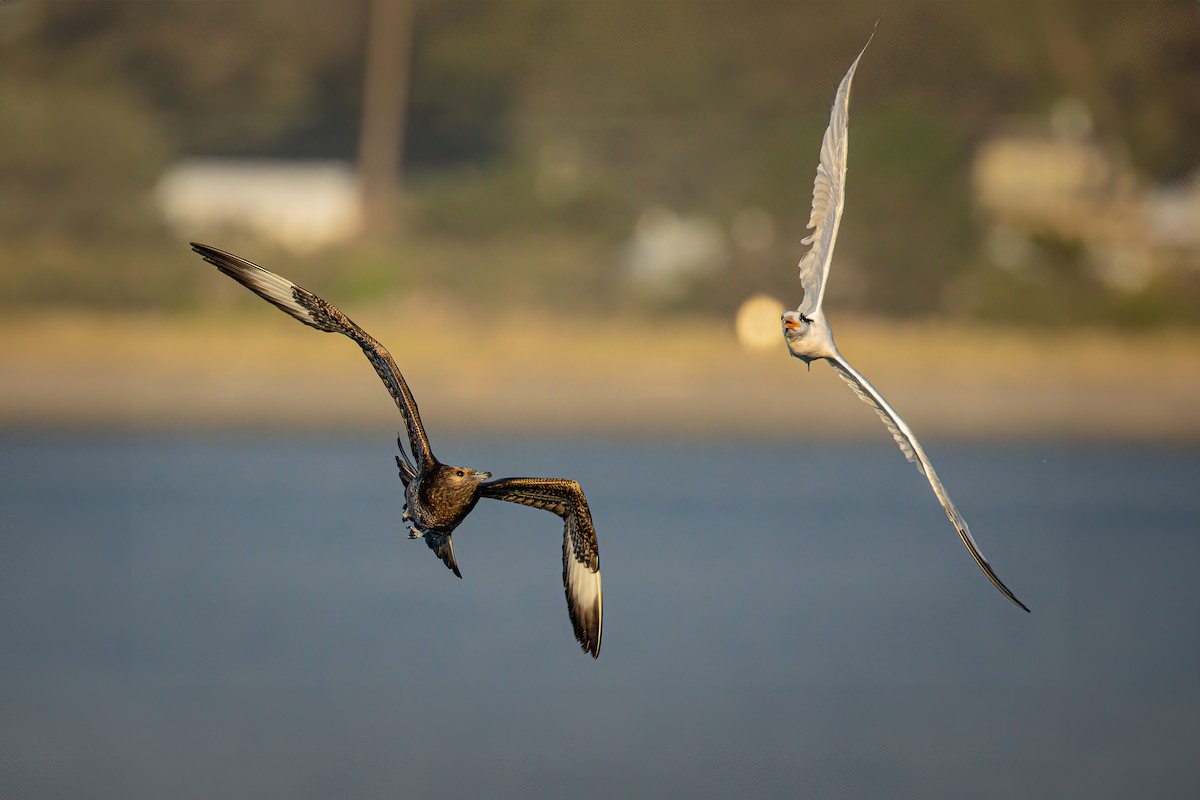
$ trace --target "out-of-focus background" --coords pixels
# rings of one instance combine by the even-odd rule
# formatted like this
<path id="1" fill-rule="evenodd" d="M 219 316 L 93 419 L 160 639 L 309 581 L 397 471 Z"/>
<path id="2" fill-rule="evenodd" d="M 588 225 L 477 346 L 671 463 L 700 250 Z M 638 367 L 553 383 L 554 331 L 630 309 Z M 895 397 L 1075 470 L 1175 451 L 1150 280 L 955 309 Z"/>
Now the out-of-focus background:
<path id="1" fill-rule="evenodd" d="M 7 0 L 0 9 L 0 284 L 2 363 L 9 380 L 0 411 L 7 423 L 215 425 L 283 420 L 348 424 L 294 359 L 313 359 L 361 396 L 365 424 L 392 413 L 349 354 L 286 323 L 187 252 L 194 239 L 240 253 L 326 296 L 392 347 L 426 404 L 469 426 L 481 401 L 494 409 L 488 427 L 628 430 L 795 433 L 793 392 L 835 397 L 827 376 L 805 381 L 782 355 L 776 310 L 800 302 L 796 277 L 819 145 L 835 87 L 881 14 L 883 20 L 853 86 L 847 207 L 827 302 L 843 350 L 919 421 L 950 433 L 1195 436 L 1200 275 L 1200 103 L 1196 9 L 1189 2 L 820 4 L 789 2 L 455 2 L 243 3 L 66 2 Z M 830 399 L 830 432 L 855 433 L 860 410 Z M 244 400 L 249 382 L 264 402 Z"/>
<path id="2" fill-rule="evenodd" d="M 758 0 L 403 0 L 183 2 L 0 0 L 0 797 L 280 797 L 1191 797 L 1198 778 L 1200 499 L 1200 11 L 1194 2 L 811 3 Z M 234 251 L 330 299 L 389 347 L 412 385 L 439 457 L 499 473 L 574 476 L 585 486 L 599 533 L 606 592 L 604 651 L 595 663 L 574 647 L 561 596 L 557 518 L 485 501 L 455 535 L 463 582 L 402 533 L 392 434 L 401 422 L 390 399 L 351 342 L 302 328 L 191 254 L 189 240 Z M 827 368 L 787 358 L 777 314 L 801 300 L 797 276 L 819 147 L 835 88 L 879 19 L 853 85 L 847 203 L 825 305 L 843 353 L 878 385 L 916 430 L 996 571 L 1034 612 L 1026 616 L 993 590 L 965 553 L 923 478 L 900 455 L 878 420 Z"/>

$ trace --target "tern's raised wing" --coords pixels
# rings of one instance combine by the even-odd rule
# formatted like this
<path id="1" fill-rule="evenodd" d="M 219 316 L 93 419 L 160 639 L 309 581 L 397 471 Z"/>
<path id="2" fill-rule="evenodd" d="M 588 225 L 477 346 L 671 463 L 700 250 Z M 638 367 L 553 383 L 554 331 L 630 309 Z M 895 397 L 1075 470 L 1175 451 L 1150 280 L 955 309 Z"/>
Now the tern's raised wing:
<path id="1" fill-rule="evenodd" d="M 202 244 L 191 243 L 193 250 L 224 273 L 301 322 L 324 332 L 341 333 L 356 342 L 364 352 L 396 403 L 406 423 L 410 445 L 418 472 L 432 459 L 431 449 L 420 419 L 416 402 L 394 360 L 385 348 L 339 310 L 318 296 L 243 258 Z"/>
<path id="2" fill-rule="evenodd" d="M 480 484 L 480 495 L 550 511 L 564 519 L 563 558 L 563 583 L 569 614 L 577 640 L 584 651 L 598 658 L 601 643 L 603 603 L 597 539 L 585 495 L 575 480 L 540 478 L 507 478 Z"/>
<path id="3" fill-rule="evenodd" d="M 864 401 L 874 408 L 909 461 L 915 462 L 918 468 L 927 478 L 936 496 L 972 557 L 994 586 L 1014 603 L 1028 612 L 1029 610 L 1001 581 L 979 549 L 972 536 L 965 520 L 952 502 L 931 463 L 911 430 L 873 385 L 844 359 L 840 357 L 827 359 L 838 373 Z"/>
<path id="4" fill-rule="evenodd" d="M 848 140 L 848 108 L 852 81 L 858 63 L 874 35 L 872 34 L 840 83 L 831 112 L 830 121 L 823 138 L 818 168 L 814 182 L 812 208 L 807 228 L 813 232 L 802 240 L 802 244 L 813 246 L 799 261 L 799 276 L 805 295 L 797 311 L 805 317 L 810 317 L 820 308 L 844 205 L 844 195 Z"/>

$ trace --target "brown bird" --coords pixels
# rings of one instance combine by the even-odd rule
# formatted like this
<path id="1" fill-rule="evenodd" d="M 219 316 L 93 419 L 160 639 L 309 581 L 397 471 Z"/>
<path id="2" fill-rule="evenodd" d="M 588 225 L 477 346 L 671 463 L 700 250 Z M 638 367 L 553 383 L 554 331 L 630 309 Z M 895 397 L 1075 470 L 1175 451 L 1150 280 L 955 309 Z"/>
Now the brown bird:
<path id="1" fill-rule="evenodd" d="M 409 539 L 422 538 L 447 567 L 461 578 L 450 537 L 482 496 L 547 510 L 563 518 L 563 581 L 568 610 L 577 641 L 585 651 L 598 658 L 602 632 L 602 591 L 597 539 L 585 495 L 576 480 L 546 478 L 507 478 L 490 481 L 491 473 L 441 463 L 433 453 L 411 391 L 388 350 L 335 307 L 313 293 L 238 256 L 202 244 L 192 243 L 193 250 L 228 276 L 303 323 L 321 331 L 344 334 L 359 345 L 392 396 L 405 422 L 411 459 L 398 436 L 399 454 L 396 459 L 407 500 L 401 520 L 410 523 Z"/>

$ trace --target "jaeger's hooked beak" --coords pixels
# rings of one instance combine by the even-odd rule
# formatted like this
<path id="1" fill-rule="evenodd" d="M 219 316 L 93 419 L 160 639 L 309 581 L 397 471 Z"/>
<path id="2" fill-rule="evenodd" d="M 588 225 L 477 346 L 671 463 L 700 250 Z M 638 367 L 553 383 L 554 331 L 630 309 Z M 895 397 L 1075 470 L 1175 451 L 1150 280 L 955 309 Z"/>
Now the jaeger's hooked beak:
<path id="1" fill-rule="evenodd" d="M 481 480 L 487 480 L 493 477 L 491 472 L 483 471 L 485 472 L 477 472 L 475 476 Z"/>

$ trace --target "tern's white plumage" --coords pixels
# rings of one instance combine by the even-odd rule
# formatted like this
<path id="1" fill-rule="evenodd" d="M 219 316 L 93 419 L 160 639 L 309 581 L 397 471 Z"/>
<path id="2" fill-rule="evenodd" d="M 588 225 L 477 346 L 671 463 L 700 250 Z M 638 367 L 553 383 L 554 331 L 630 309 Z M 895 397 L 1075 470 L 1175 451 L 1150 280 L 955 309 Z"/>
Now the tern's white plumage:
<path id="1" fill-rule="evenodd" d="M 839 85 L 831 112 L 830 123 L 824 135 L 813 191 L 812 209 L 808 226 L 813 232 L 802 241 L 813 246 L 799 261 L 799 274 L 804 296 L 799 308 L 782 314 L 784 338 L 791 354 L 809 364 L 816 359 L 825 359 L 864 401 L 875 409 L 908 460 L 913 462 L 929 482 L 936 496 L 974 560 L 997 589 L 1025 611 L 1029 610 L 1000 580 L 980 551 L 963 517 L 951 500 L 944 486 L 913 432 L 877 389 L 842 356 L 834 343 L 832 331 L 822 309 L 825 287 L 843 211 L 848 144 L 848 114 L 851 86 L 856 69 L 865 50 L 864 45 Z"/>

